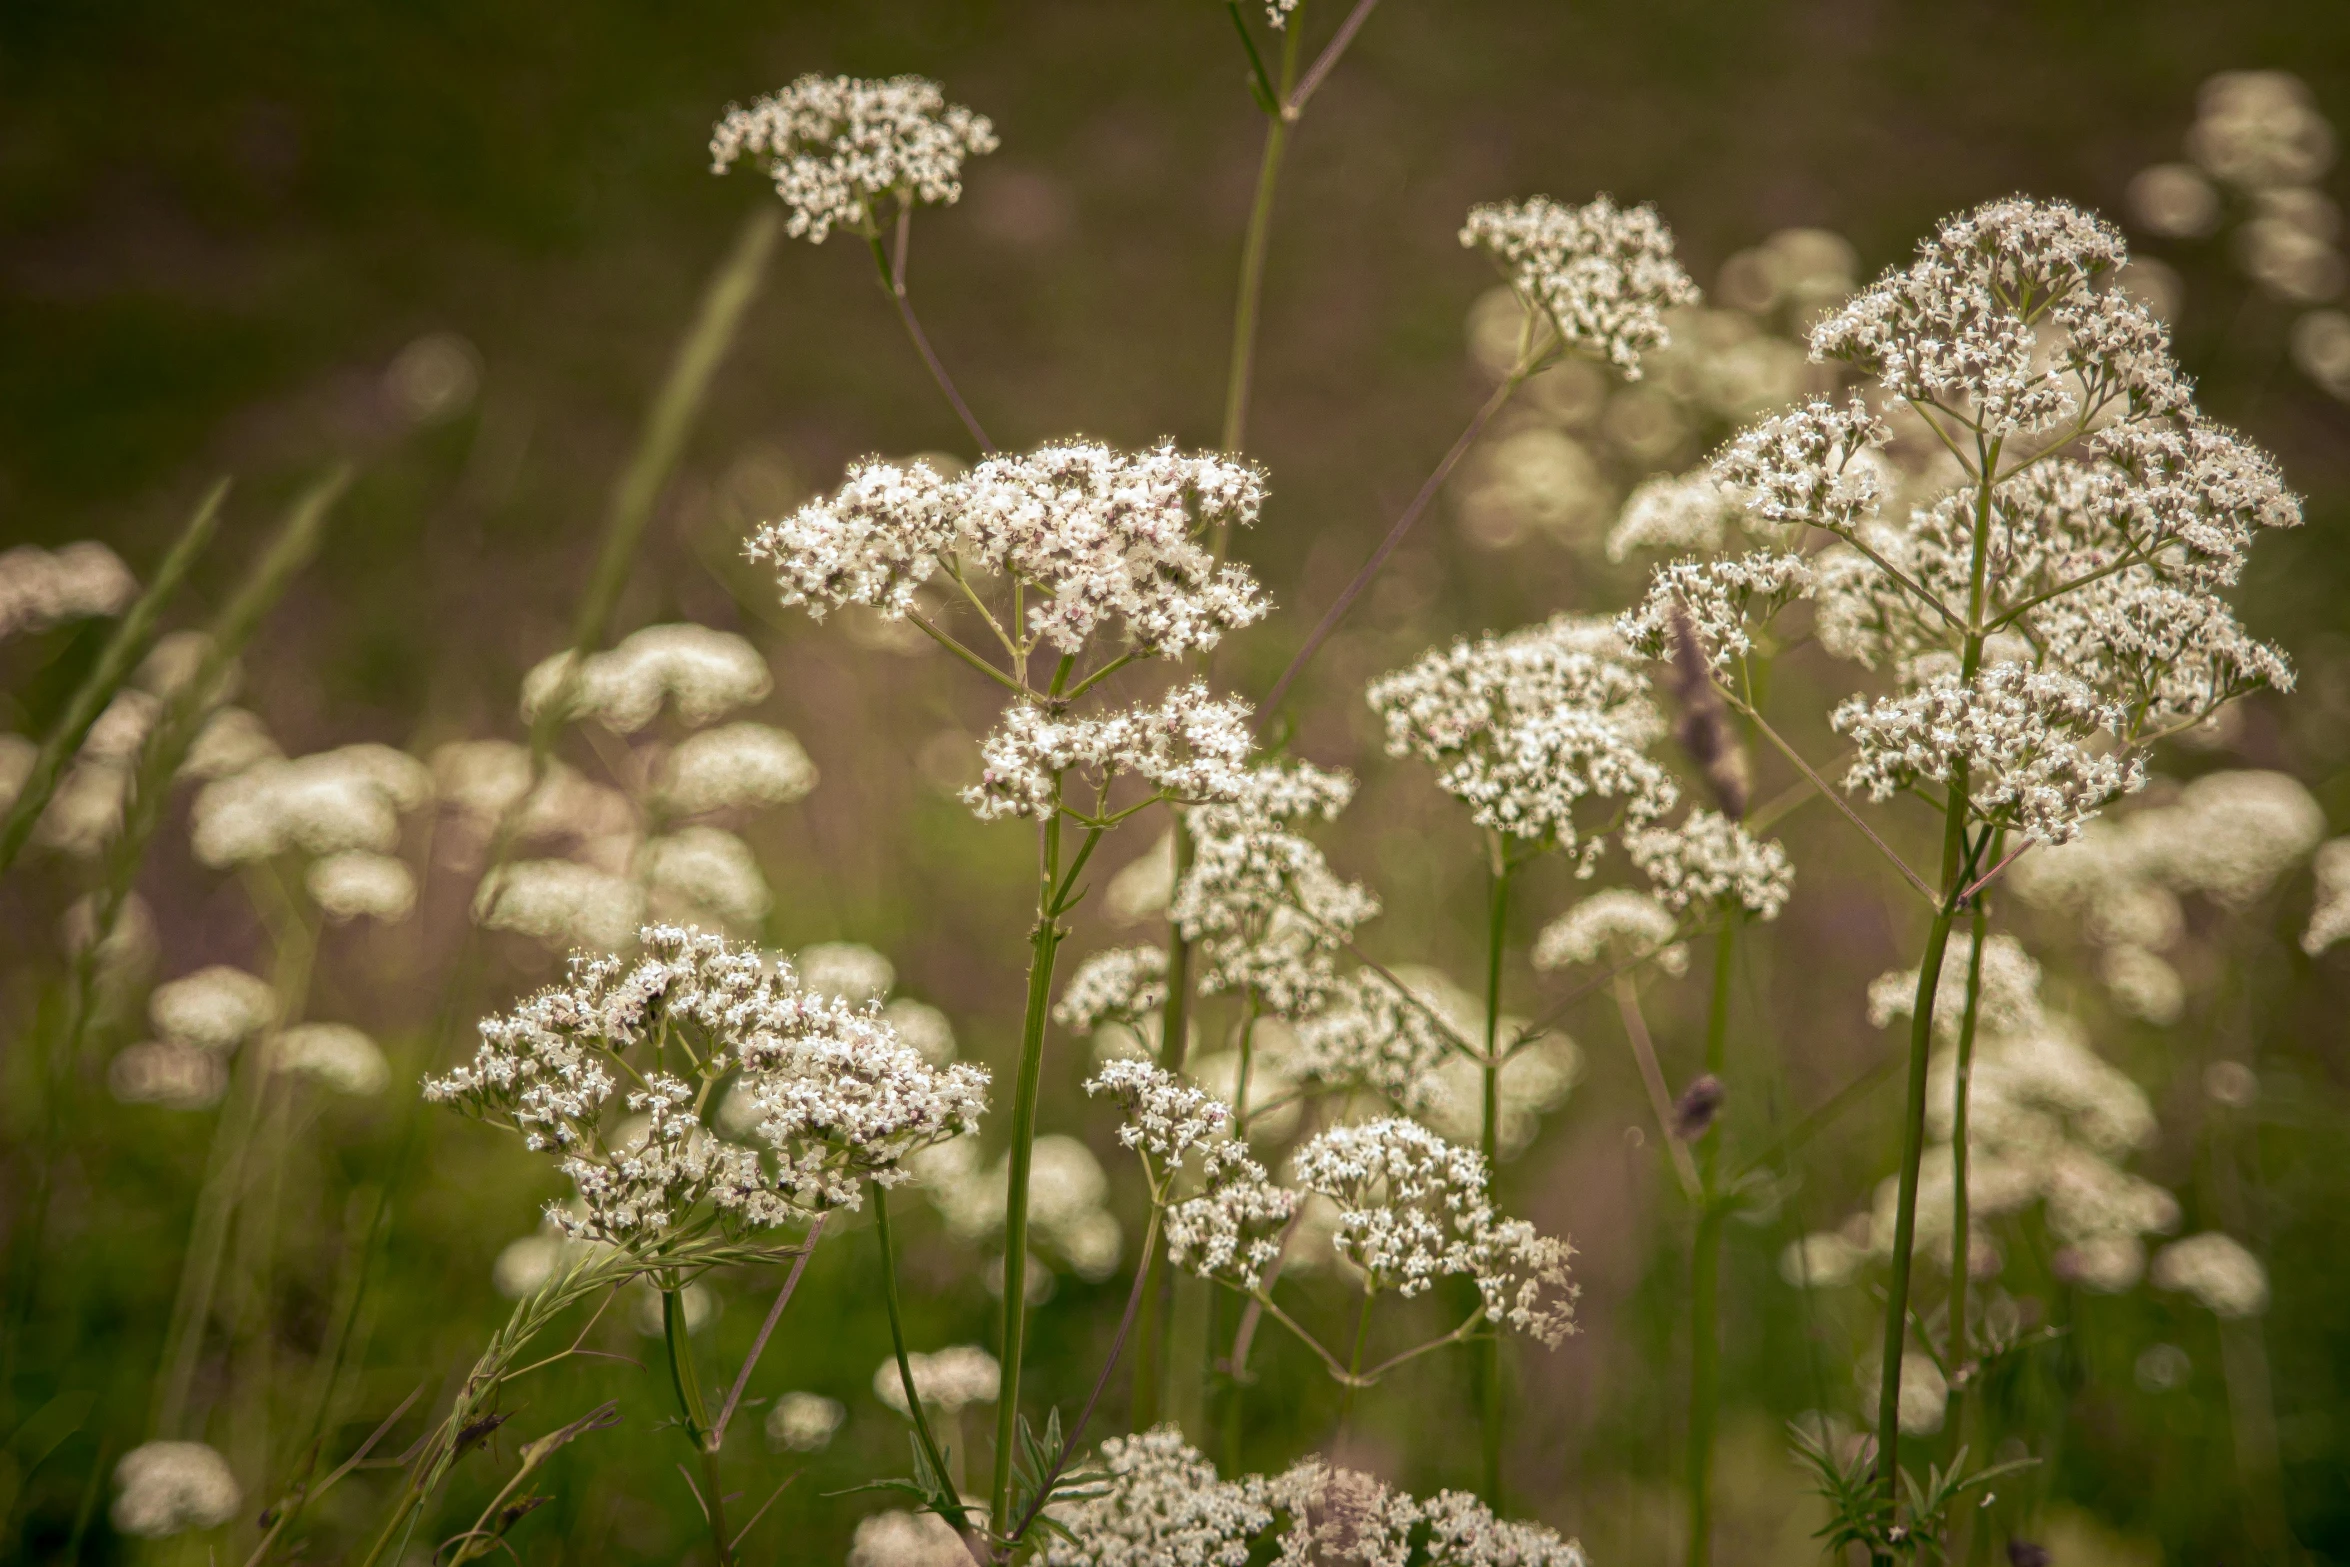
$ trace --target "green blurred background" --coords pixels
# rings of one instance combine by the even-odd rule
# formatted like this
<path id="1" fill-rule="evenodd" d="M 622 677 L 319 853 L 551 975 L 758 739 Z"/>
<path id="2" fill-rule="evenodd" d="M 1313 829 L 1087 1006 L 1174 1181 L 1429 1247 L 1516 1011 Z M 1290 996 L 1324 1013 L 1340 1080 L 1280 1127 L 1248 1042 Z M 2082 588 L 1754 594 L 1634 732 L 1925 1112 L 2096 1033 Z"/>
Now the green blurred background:
<path id="1" fill-rule="evenodd" d="M 1235 268 L 1263 131 L 1224 10 L 1210 3 L 742 5 L 73 5 L 25 0 L 0 13 L 0 541 L 108 540 L 144 575 L 204 481 L 237 475 L 227 539 L 198 579 L 216 597 L 295 484 L 338 456 L 362 468 L 322 552 L 247 662 L 247 696 L 290 749 L 517 734 L 516 682 L 564 639 L 616 471 L 704 280 L 765 186 L 707 174 L 709 121 L 804 71 L 927 74 L 994 120 L 1004 148 L 974 165 L 963 202 L 917 221 L 912 284 L 931 334 L 997 438 L 1215 439 Z M 2219 68 L 2295 69 L 2336 124 L 2350 124 L 2350 8 L 2328 4 L 1445 3 L 1386 0 L 1304 121 L 1282 183 L 1249 445 L 1275 497 L 1243 549 L 1286 610 L 1222 661 L 1223 678 L 1258 691 L 1484 395 L 1463 322 L 1491 275 L 1454 237 L 1469 204 L 1535 192 L 1654 201 L 1702 284 L 1733 254 L 1790 225 L 1841 232 L 1868 276 L 1949 211 L 2018 189 L 2122 212 L 2131 175 L 2177 154 L 2200 81 Z M 991 704 L 941 661 L 897 657 L 784 613 L 736 557 L 741 534 L 872 451 L 960 450 L 964 438 L 910 354 L 862 253 L 844 241 L 779 250 L 622 600 L 619 628 L 688 617 L 752 635 L 777 670 L 771 716 L 801 736 L 825 782 L 753 835 L 777 894 L 768 939 L 870 941 L 958 1024 L 966 1054 L 1002 1062 L 1017 1023 L 1027 842 L 1014 827 L 980 828 L 941 790 L 938 735 L 983 730 Z M 1641 1105 L 1610 1016 L 1578 1017 L 1587 1077 L 1510 1181 L 1514 1202 L 1580 1245 L 1586 1333 L 1553 1356 L 1526 1352 L 1510 1483 L 1525 1509 L 1581 1534 L 1603 1567 L 1667 1551 L 1685 1325 L 1679 1212 L 1625 1132 Z M 1626 603 L 1639 575 L 1538 534 L 1494 549 L 1440 507 L 1297 698 L 1299 751 L 1370 778 L 1333 852 L 1387 896 L 1381 954 L 1471 970 L 1482 876 L 1468 827 L 1417 771 L 1380 759 L 1359 684 L 1450 634 Z M 2150 243 L 2184 284 L 2175 330 L 2209 409 L 2275 450 L 2310 503 L 2308 528 L 2262 546 L 2245 589 L 2247 620 L 2295 654 L 2303 688 L 2250 716 L 2231 762 L 2293 771 L 2350 824 L 2350 411 L 2290 361 L 2295 305 L 2254 290 L 2219 239 Z M 2300 906 L 2273 909 L 2249 1025 L 2290 1086 L 2257 1132 L 2285 1493 L 2299 1539 L 2326 1559 L 2350 1559 L 2350 1291 L 2344 969 L 2289 951 Z M 2079 1561 L 2245 1560 L 2218 1395 L 2148 1392 L 2129 1373 L 2140 1347 L 2198 1327 L 2143 1293 L 2094 1303 L 2050 1380 L 2073 1413 L 2045 1486 Z M 87 1137 L 14 1403 L 80 1384 L 135 1430 L 204 1145 L 200 1119 L 132 1112 Z M 1730 1112 L 1761 1134 L 1878 1056 L 1859 991 L 1915 943 L 1878 876 L 1816 811 L 1790 823 L 1804 890 L 1753 962 L 1755 1060 Z M 421 1185 L 397 1212 L 357 1432 L 421 1380 L 434 1390 L 506 1312 L 487 1284 L 498 1248 L 531 1227 L 547 1183 L 489 1131 L 433 1117 Z M 1799 1301 L 1773 1268 L 1784 1234 L 1766 1228 L 1732 1243 L 1725 1560 L 1805 1560 L 1807 1519 L 1778 1422 L 1817 1403 Z M 761 1380 L 847 1400 L 851 1424 L 781 1505 L 772 1559 L 840 1559 L 863 1501 L 818 1495 L 900 1461 L 898 1427 L 866 1389 L 887 1342 L 869 1301 L 870 1241 L 827 1247 Z M 657 1443 L 601 1436 L 561 1458 L 554 1507 L 516 1538 L 530 1560 L 674 1559 L 698 1527 Z M 413 1075 L 463 908 L 444 894 L 409 928 L 337 935 L 321 977 L 323 1010 L 371 1025 Z M 404 1121 L 393 1102 L 333 1111 L 305 1189 L 314 1278 L 332 1282 L 351 1204 L 373 1191 Z M 1473 1414 L 1434 1370 L 1366 1401 L 1364 1439 L 1419 1489 L 1467 1479 Z M 148 878 L 170 970 L 256 959 L 256 923 L 236 893 L 169 846 Z M 1080 1397 L 1123 1291 L 1065 1280 L 1037 1328 L 1041 1398 Z M 1892 1160 L 1882 1101 L 1809 1155 L 1796 1203 L 1814 1228 L 1849 1211 Z M 436 332 L 469 344 L 479 388 L 452 417 L 414 426 L 384 379 L 401 348 Z M 911 1262 L 922 1343 L 992 1339 L 990 1302 L 923 1229 Z M 1287 1361 L 1270 1370 L 1247 1460 L 1275 1466 L 1323 1439 L 1335 1396 Z M 99 1451 L 85 1434 L 36 1476 L 9 1537 L 29 1560 L 58 1549 Z M 660 1378 L 612 1365 L 551 1377 L 524 1422 L 549 1427 L 612 1392 L 640 1431 L 668 1412 Z M 2194 1091 L 2148 1030 L 2099 1045 L 2137 1070 L 2167 1113 L 2156 1178 L 2188 1179 L 2201 1146 L 2168 1113 Z M 9 1028 L 21 1035 L 62 880 L 10 890 Z M 1114 1153 L 1068 1049 L 1048 1089 L 1047 1118 Z M 1691 1061 L 1702 996 L 1656 1002 L 1667 1057 Z M 35 726 L 57 683 L 18 659 L 11 728 Z M 549 972 L 522 947 L 499 949 L 493 999 Z M 759 1311 L 740 1291 L 716 1333 L 737 1354 Z M 1569 896 L 1552 866 L 1523 934 Z M 1701 455 L 1696 429 L 1658 467 Z"/>

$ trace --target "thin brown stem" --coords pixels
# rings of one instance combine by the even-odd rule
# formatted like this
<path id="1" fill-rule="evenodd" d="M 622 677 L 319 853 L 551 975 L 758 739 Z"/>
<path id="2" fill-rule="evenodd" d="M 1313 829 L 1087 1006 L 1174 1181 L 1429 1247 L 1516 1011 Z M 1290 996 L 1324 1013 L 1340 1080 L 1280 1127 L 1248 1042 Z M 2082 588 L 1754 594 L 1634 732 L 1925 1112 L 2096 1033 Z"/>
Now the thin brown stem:
<path id="1" fill-rule="evenodd" d="M 1728 703 L 1751 721 L 1770 743 L 1800 771 L 1818 793 L 1847 818 L 1922 897 L 1938 908 L 1942 902 L 1941 894 L 1903 859 L 1876 832 L 1757 711 L 1725 683 L 1717 679 L 1716 684 Z"/>
<path id="2" fill-rule="evenodd" d="M 828 1214 L 819 1212 L 800 1250 L 743 1363 L 709 1435 L 709 1446 L 714 1450 L 722 1445 L 724 1435 L 752 1374 L 816 1247 Z"/>
<path id="3" fill-rule="evenodd" d="M 1318 90 L 1362 27 L 1377 4 L 1377 0 L 1360 0 L 1282 106 L 1282 120 L 1293 122 L 1300 116 L 1306 104 Z"/>
<path id="4" fill-rule="evenodd" d="M 901 203 L 897 217 L 894 253 L 884 267 L 884 287 L 895 305 L 904 327 L 933 379 L 980 450 L 990 457 L 999 451 L 964 400 L 932 346 L 912 308 L 905 279 L 910 236 L 911 204 Z M 881 260 L 879 236 L 872 239 L 877 261 Z"/>
<path id="5" fill-rule="evenodd" d="M 1657 1124 L 1685 1196 L 1694 1204 L 1702 1201 L 1703 1191 L 1691 1154 L 1679 1138 L 1674 1135 L 1671 1097 L 1664 1080 L 1633 982 L 1628 975 L 1617 978 L 1614 993 L 1627 1037 L 1631 1045 Z"/>
<path id="6" fill-rule="evenodd" d="M 1259 729 L 1280 704 L 1295 680 L 1375 577 L 1448 480 L 1449 476 L 1488 424 L 1513 395 L 1528 372 L 1522 368 L 1513 372 L 1481 406 L 1368 560 L 1331 605 L 1257 710 L 1253 720 Z"/>

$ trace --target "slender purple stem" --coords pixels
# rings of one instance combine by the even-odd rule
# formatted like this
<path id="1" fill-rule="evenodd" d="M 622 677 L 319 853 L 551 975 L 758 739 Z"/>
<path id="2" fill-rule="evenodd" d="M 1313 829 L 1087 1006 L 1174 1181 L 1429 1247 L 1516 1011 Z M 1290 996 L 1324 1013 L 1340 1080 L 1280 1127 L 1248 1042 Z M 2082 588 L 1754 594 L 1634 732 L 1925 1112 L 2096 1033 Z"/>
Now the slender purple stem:
<path id="1" fill-rule="evenodd" d="M 1516 390 L 1517 379 L 1505 380 L 1475 415 L 1368 560 L 1327 611 L 1255 713 L 1254 720 L 1259 727 L 1275 711 L 1298 675 L 1375 577 L 1435 497 L 1488 422 Z"/>
<path id="2" fill-rule="evenodd" d="M 709 1436 L 709 1448 L 714 1451 L 719 1448 L 732 1416 L 747 1387 L 748 1382 L 820 1238 L 827 1214 L 819 1213 L 751 1347 Z"/>
<path id="3" fill-rule="evenodd" d="M 992 457 L 998 450 L 960 394 L 912 310 L 905 278 L 910 235 L 911 206 L 901 206 L 898 216 L 896 241 L 888 272 L 888 289 L 905 327 L 935 381 L 982 452 Z"/>
<path id="4" fill-rule="evenodd" d="M 1294 121 L 1344 53 L 1377 4 L 1377 0 L 1360 0 L 1330 42 L 1316 59 L 1283 108 L 1283 118 Z"/>

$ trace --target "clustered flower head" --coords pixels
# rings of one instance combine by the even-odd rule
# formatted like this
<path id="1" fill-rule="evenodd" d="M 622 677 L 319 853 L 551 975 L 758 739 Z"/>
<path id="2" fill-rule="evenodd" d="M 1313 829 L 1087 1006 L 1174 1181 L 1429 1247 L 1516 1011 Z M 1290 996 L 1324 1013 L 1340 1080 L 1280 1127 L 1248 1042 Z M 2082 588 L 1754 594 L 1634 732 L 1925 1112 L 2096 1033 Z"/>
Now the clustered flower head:
<path id="1" fill-rule="evenodd" d="M 1135 1026 L 1161 1009 L 1166 999 L 1167 958 L 1163 946 L 1108 949 L 1088 956 L 1064 986 L 1053 1013 L 1055 1020 L 1074 1033 L 1090 1033 L 1107 1023 Z"/>
<path id="2" fill-rule="evenodd" d="M 2187 1294 L 2217 1316 L 2236 1320 L 2263 1314 L 2270 1298 L 2266 1269 L 2248 1249 L 2224 1233 L 2214 1231 L 2191 1236 L 2164 1247 L 2155 1257 L 2150 1272 L 2153 1283 L 2164 1289 Z"/>
<path id="3" fill-rule="evenodd" d="M 916 1393 L 925 1406 L 935 1407 L 951 1414 L 968 1405 L 994 1402 L 1000 1386 L 1000 1366 L 995 1357 L 976 1345 L 957 1345 L 933 1353 L 909 1352 L 905 1370 L 911 1373 Z M 894 1355 L 877 1366 L 871 1382 L 877 1397 L 900 1414 L 909 1413 L 903 1375 Z"/>
<path id="4" fill-rule="evenodd" d="M 1455 1043 L 1424 997 L 1409 995 L 1376 970 L 1362 967 L 1335 983 L 1319 1008 L 1294 1023 L 1295 1046 L 1284 1062 L 1288 1072 L 1301 1081 L 1332 1089 L 1362 1089 L 1382 1095 L 1409 1113 L 1428 1109 L 1437 1089 L 1433 1075 Z"/>
<path id="5" fill-rule="evenodd" d="M 1462 244 L 1488 253 L 1527 305 L 1541 310 L 1563 347 L 1609 360 L 1629 379 L 1639 378 L 1641 354 L 1669 341 L 1662 314 L 1668 308 L 1696 303 L 1700 293 L 1675 258 L 1670 230 L 1647 204 L 1625 210 L 1603 195 L 1582 206 L 1567 206 L 1539 196 L 1523 201 L 1473 207 L 1460 234 Z"/>
<path id="6" fill-rule="evenodd" d="M 481 1025 L 482 1043 L 471 1064 L 424 1084 L 425 1096 L 516 1129 L 532 1149 L 558 1154 L 585 1211 L 549 1210 L 569 1234 L 602 1240 L 658 1239 L 706 1201 L 726 1220 L 764 1229 L 821 1206 L 857 1207 L 863 1183 L 900 1184 L 908 1156 L 973 1129 L 984 1107 L 987 1073 L 965 1064 L 935 1069 L 873 1010 L 800 988 L 788 966 L 698 932 L 658 925 L 641 931 L 642 958 L 575 958 L 568 981 Z M 747 1098 L 762 1151 L 719 1139 L 703 1127 L 701 1111 L 712 1093 L 731 1075 L 730 1093 Z M 639 1120 L 608 1136 L 603 1126 L 616 1099 Z"/>
<path id="7" fill-rule="evenodd" d="M 118 614 L 138 592 L 138 583 L 117 555 L 103 543 L 82 540 L 52 551 L 24 544 L 0 553 L 0 641 L 23 632 L 38 632 L 68 620 Z"/>
<path id="8" fill-rule="evenodd" d="M 113 1476 L 117 1494 L 109 1514 L 117 1531 L 140 1538 L 160 1538 L 192 1530 L 209 1530 L 229 1521 L 236 1513 L 243 1495 L 227 1461 L 218 1451 L 203 1443 L 186 1441 L 149 1441 L 129 1451 L 117 1462 Z"/>
<path id="9" fill-rule="evenodd" d="M 1498 1219 L 1490 1204 L 1484 1160 L 1475 1151 L 1457 1146 L 1409 1119 L 1389 1118 L 1358 1125 L 1332 1128 L 1307 1143 L 1293 1158 L 1293 1174 L 1299 1185 L 1333 1199 L 1340 1213 L 1334 1247 L 1367 1276 L 1371 1289 L 1392 1289 L 1407 1298 L 1429 1289 L 1441 1276 L 1466 1275 L 1476 1280 L 1488 1318 L 1553 1346 L 1574 1330 L 1573 1307 L 1578 1288 L 1568 1280 L 1569 1245 L 1538 1234 L 1525 1222 Z"/>
<path id="10" fill-rule="evenodd" d="M 1638 829 L 1627 834 L 1624 842 L 1630 859 L 1648 878 L 1662 904 L 1677 912 L 1697 903 L 1731 904 L 1764 921 L 1777 918 L 1791 890 L 1794 877 L 1793 863 L 1778 840 L 1756 840 L 1742 825 L 1711 809 L 1696 809 L 1675 826 Z"/>
<path id="11" fill-rule="evenodd" d="M 982 745 L 980 781 L 961 795 L 981 820 L 1050 816 L 1057 809 L 1056 776 L 1075 772 L 1106 788 L 1118 775 L 1133 775 L 1172 800 L 1197 803 L 1232 800 L 1243 786 L 1245 762 L 1253 745 L 1247 704 L 1236 698 L 1215 698 L 1204 683 L 1196 681 L 1169 691 L 1155 706 L 1139 706 L 1096 716 L 1059 716 L 1038 705 L 1024 702 L 1011 705 Z"/>
<path id="12" fill-rule="evenodd" d="M 1119 1141 L 1141 1157 L 1155 1205 L 1161 1208 L 1170 1257 L 1179 1266 L 1252 1289 L 1280 1256 L 1279 1233 L 1295 1211 L 1296 1195 L 1272 1184 L 1266 1172 L 1229 1133 L 1232 1114 L 1229 1104 L 1152 1063 L 1122 1058 L 1107 1063 L 1086 1085 L 1088 1094 L 1109 1094 L 1127 1109 Z M 1176 1201 L 1173 1194 L 1185 1165 L 1197 1155 L 1198 1194 Z"/>
<path id="13" fill-rule="evenodd" d="M 739 157 L 761 159 L 791 213 L 790 234 L 821 244 L 836 225 L 874 236 L 884 218 L 878 204 L 950 204 L 960 198 L 964 159 L 994 151 L 998 144 L 989 118 L 946 101 L 938 84 L 913 75 L 877 80 L 809 75 L 743 109 L 732 105 L 714 128 L 711 142 L 712 172 L 723 174 Z"/>
<path id="14" fill-rule="evenodd" d="M 1294 829 L 1310 820 L 1333 818 L 1354 794 L 1351 776 L 1300 764 L 1262 766 L 1246 772 L 1232 800 L 1194 807 L 1184 820 L 1194 848 L 1193 861 L 1174 890 L 1168 917 L 1182 937 L 1199 945 L 1203 961 L 1199 984 L 1204 994 L 1246 990 L 1266 1012 L 1295 1019 L 1320 1006 L 1336 981 L 1333 955 L 1358 927 L 1379 913 L 1379 901 L 1366 888 L 1335 875 L 1319 848 Z"/>
<path id="15" fill-rule="evenodd" d="M 1073 654 L 1095 635 L 1115 626 L 1136 653 L 1173 657 L 1214 646 L 1224 633 L 1262 619 L 1270 604 L 1244 566 L 1217 560 L 1203 540 L 1213 531 L 1255 523 L 1265 495 L 1261 472 L 1218 454 L 1183 455 L 1169 442 L 1138 453 L 1074 440 L 988 460 L 949 480 L 924 467 L 871 460 L 852 467 L 840 490 L 756 531 L 747 554 L 775 568 L 785 604 L 804 604 L 813 617 L 855 603 L 897 619 L 912 610 L 914 592 L 943 567 L 958 577 L 999 576 L 1020 584 L 1027 594 L 1027 623 L 1006 628 L 1014 638 Z"/>
<path id="16" fill-rule="evenodd" d="M 746 638 L 685 621 L 647 627 L 629 635 L 612 649 L 576 659 L 570 651 L 553 655 L 532 669 L 523 682 L 521 708 L 525 719 L 535 721 L 550 704 L 562 699 L 566 719 L 593 718 L 618 734 L 635 734 L 654 721 L 666 703 L 672 703 L 680 722 L 697 728 L 766 696 L 773 682 L 766 663 Z"/>
<path id="17" fill-rule="evenodd" d="M 1439 768 L 1437 785 L 1469 805 L 1477 825 L 1521 839 L 1552 843 L 1573 857 L 1587 874 L 1617 821 L 1632 829 L 1653 822 L 1674 806 L 1679 795 L 1668 770 L 1644 753 L 1663 731 L 1645 677 L 1625 662 L 1627 648 L 1609 624 L 1564 616 L 1514 633 L 1455 643 L 1371 684 L 1366 698 L 1384 722 L 1388 754 L 1417 756 Z M 1579 825 L 1575 812 L 1588 801 L 1611 805 L 1616 821 Z"/>
<path id="18" fill-rule="evenodd" d="M 1629 963 L 1653 957 L 1664 971 L 1678 975 L 1687 966 L 1686 948 L 1679 943 L 1680 927 L 1672 912 L 1654 897 L 1626 889 L 1609 888 L 1586 897 L 1543 929 L 1537 938 L 1530 961 L 1537 970 L 1550 971 L 1576 964 Z"/>
<path id="19" fill-rule="evenodd" d="M 1102 1443 L 1097 1466 L 1107 1477 L 1102 1493 L 1072 1506 L 1058 1519 L 1067 1533 L 1054 1535 L 1043 1556 L 1049 1567 L 1246 1567 L 1253 1538 L 1274 1523 L 1266 1481 L 1254 1475 L 1237 1481 L 1221 1480 L 1214 1465 L 1185 1441 L 1178 1427 L 1167 1425 Z"/>

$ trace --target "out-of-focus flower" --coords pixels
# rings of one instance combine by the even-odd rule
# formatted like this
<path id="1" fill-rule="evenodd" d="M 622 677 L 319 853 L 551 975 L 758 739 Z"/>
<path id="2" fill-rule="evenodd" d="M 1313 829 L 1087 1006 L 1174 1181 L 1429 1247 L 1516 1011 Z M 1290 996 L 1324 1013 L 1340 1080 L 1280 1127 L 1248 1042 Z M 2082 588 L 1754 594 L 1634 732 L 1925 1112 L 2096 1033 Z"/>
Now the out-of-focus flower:
<path id="1" fill-rule="evenodd" d="M 82 541 L 52 551 L 24 544 L 0 553 L 0 641 L 21 633 L 39 631 L 72 619 L 114 615 L 126 607 L 139 590 L 136 580 L 113 550 L 95 541 Z"/>
<path id="2" fill-rule="evenodd" d="M 532 721 L 569 686 L 566 718 L 593 718 L 616 733 L 634 734 L 652 722 L 669 702 L 683 724 L 696 729 L 768 695 L 773 678 L 755 647 L 742 637 L 689 622 L 652 626 L 631 634 L 609 651 L 589 654 L 574 667 L 572 653 L 556 653 L 533 668 L 522 683 L 522 717 Z"/>
<path id="3" fill-rule="evenodd" d="M 2185 1293 L 2219 1317 L 2233 1319 L 2253 1317 L 2265 1312 L 2270 1297 L 2266 1271 L 2257 1258 L 2237 1241 L 2217 1231 L 2191 1236 L 2163 1248 L 2155 1257 L 2150 1270 L 2152 1281 L 2160 1288 Z"/>
<path id="4" fill-rule="evenodd" d="M 847 1417 L 846 1406 L 838 1401 L 811 1392 L 795 1390 L 782 1394 L 769 1410 L 765 1422 L 766 1433 L 771 1445 L 795 1452 L 815 1452 L 827 1447 Z"/>
<path id="5" fill-rule="evenodd" d="M 118 1461 L 114 1473 L 116 1496 L 109 1513 L 112 1523 L 122 1533 L 144 1538 L 160 1538 L 192 1530 L 209 1530 L 234 1518 L 243 1495 L 226 1459 L 213 1448 L 194 1441 L 152 1441 L 132 1449 Z"/>
<path id="6" fill-rule="evenodd" d="M 298 1024 L 278 1034 L 272 1044 L 271 1064 L 279 1071 L 300 1075 L 336 1092 L 352 1097 L 369 1097 L 382 1093 L 389 1081 L 389 1065 L 377 1044 L 364 1032 L 350 1025 L 328 1022 Z"/>
<path id="7" fill-rule="evenodd" d="M 1001 1372 L 996 1358 L 977 1345 L 960 1345 L 932 1353 L 910 1352 L 906 1360 L 918 1395 L 926 1406 L 938 1408 L 951 1416 L 968 1405 L 995 1402 Z M 909 1412 L 900 1368 L 894 1356 L 878 1365 L 871 1380 L 876 1396 L 901 1415 Z"/>
<path id="8" fill-rule="evenodd" d="M 875 80 L 809 74 L 745 109 L 731 106 L 714 128 L 710 146 L 713 173 L 723 173 L 740 157 L 761 161 L 791 213 L 788 232 L 821 244 L 836 225 L 871 235 L 884 218 L 879 202 L 946 204 L 960 199 L 963 161 L 996 150 L 997 140 L 988 117 L 947 102 L 938 84 L 914 75 Z"/>

